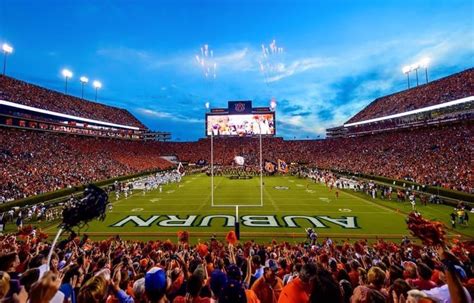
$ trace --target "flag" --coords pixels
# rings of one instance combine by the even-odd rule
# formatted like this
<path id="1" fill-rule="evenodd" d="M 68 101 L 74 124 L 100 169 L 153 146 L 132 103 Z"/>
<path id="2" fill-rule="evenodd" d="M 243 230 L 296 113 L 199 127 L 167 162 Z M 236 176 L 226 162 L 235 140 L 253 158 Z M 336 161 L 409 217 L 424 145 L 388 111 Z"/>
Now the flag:
<path id="1" fill-rule="evenodd" d="M 176 170 L 180 175 L 181 173 L 181 176 L 184 176 L 185 174 L 185 170 L 181 162 L 179 162 L 179 163 Z"/>
<path id="2" fill-rule="evenodd" d="M 242 166 L 243 166 L 245 162 L 245 158 L 241 156 L 235 156 L 234 159 L 234 161 L 237 165 Z"/>
<path id="3" fill-rule="evenodd" d="M 284 161 L 280 159 L 278 159 L 278 171 L 283 173 L 287 173 L 288 171 L 288 167 L 285 161 Z"/>
<path id="4" fill-rule="evenodd" d="M 276 171 L 276 164 L 270 161 L 265 161 L 264 167 L 265 171 L 271 174 L 275 173 Z"/>

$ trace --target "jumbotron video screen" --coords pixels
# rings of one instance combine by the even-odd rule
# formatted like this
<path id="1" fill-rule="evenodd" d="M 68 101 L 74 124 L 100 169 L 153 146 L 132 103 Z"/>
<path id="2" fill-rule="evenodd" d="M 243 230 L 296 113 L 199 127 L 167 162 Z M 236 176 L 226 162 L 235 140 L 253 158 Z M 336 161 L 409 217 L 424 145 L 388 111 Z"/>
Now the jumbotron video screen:
<path id="1" fill-rule="evenodd" d="M 275 117 L 274 113 L 268 113 L 266 114 L 256 114 L 234 115 L 208 115 L 206 123 L 206 135 L 211 137 L 211 134 L 215 136 L 250 136 L 262 134 L 263 135 L 275 135 Z"/>

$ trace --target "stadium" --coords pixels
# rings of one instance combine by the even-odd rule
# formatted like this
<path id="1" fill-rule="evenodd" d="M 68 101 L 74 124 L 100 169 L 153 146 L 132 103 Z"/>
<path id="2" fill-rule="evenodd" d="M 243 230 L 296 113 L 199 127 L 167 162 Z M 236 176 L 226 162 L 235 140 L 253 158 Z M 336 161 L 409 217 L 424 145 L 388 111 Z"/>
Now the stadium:
<path id="1" fill-rule="evenodd" d="M 307 131 L 320 128 L 320 120 L 306 119 L 300 103 L 291 104 L 280 81 L 298 72 L 309 78 L 314 67 L 299 68 L 275 40 L 257 47 L 252 63 L 259 78 L 262 95 L 242 96 L 215 79 L 233 61 L 204 44 L 191 55 L 200 83 L 208 96 L 197 98 L 201 107 L 179 101 L 180 95 L 159 105 L 173 114 L 119 99 L 111 101 L 102 82 L 75 75 L 71 69 L 61 67 L 59 85 L 29 77 L 26 65 L 15 66 L 16 49 L 13 37 L 3 43 L 3 73 L 0 78 L 0 301 L 7 302 L 328 302 L 471 302 L 474 295 L 474 227 L 468 218 L 474 214 L 474 74 L 472 44 L 466 64 L 446 66 L 429 78 L 430 58 L 424 57 L 402 69 L 400 89 L 376 89 L 361 106 L 348 103 L 330 105 L 349 114 L 324 128 L 324 133 Z M 164 94 L 180 85 L 194 98 L 192 85 L 184 81 L 167 87 L 149 86 Z M 241 62 L 254 53 L 246 48 L 238 67 L 254 71 Z M 352 79 L 367 90 L 373 80 Z M 92 83 L 93 97 L 83 94 Z M 127 73 L 136 73 L 131 66 L 122 64 Z M 151 55 L 142 53 L 138 58 L 148 60 Z M 198 134 L 180 139 L 181 134 Z M 108 62 L 102 66 L 105 74 Z"/>

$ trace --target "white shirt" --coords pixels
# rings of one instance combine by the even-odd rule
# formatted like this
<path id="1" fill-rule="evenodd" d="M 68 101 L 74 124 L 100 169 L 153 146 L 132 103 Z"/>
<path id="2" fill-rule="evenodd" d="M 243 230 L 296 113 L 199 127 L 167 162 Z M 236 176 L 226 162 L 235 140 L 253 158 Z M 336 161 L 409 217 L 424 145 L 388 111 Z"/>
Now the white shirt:
<path id="1" fill-rule="evenodd" d="M 447 284 L 440 287 L 436 287 L 430 290 L 427 290 L 423 292 L 433 299 L 436 299 L 443 303 L 451 303 L 451 300 L 449 292 L 448 285 Z M 469 293 L 466 288 L 463 287 L 463 290 L 466 295 L 467 299 L 468 299 L 467 302 L 472 302 L 472 299 Z"/>

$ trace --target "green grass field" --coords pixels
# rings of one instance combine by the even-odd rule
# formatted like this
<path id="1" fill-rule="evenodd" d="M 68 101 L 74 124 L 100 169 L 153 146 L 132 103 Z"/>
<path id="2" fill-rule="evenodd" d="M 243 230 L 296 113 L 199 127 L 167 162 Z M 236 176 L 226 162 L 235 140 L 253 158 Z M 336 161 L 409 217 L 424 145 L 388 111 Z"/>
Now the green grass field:
<path id="1" fill-rule="evenodd" d="M 288 176 L 264 177 L 263 207 L 257 207 L 260 203 L 259 176 L 249 180 L 231 180 L 225 177 L 215 177 L 214 182 L 215 189 L 214 200 L 216 207 L 211 207 L 210 177 L 202 174 L 185 176 L 181 183 L 165 185 L 161 193 L 157 190 L 151 191 L 143 195 L 143 191 L 136 191 L 126 199 L 122 196 L 116 202 L 114 194 L 110 198 L 114 206 L 103 222 L 95 221 L 81 231 L 95 238 L 106 238 L 117 234 L 124 238 L 141 239 L 176 239 L 177 230 L 189 230 L 192 241 L 207 239 L 214 233 L 223 238 L 228 231 L 233 229 L 233 221 L 227 222 L 224 217 L 209 220 L 209 215 L 235 215 L 235 207 L 222 207 L 222 205 L 248 205 L 239 207 L 242 240 L 303 240 L 305 235 L 304 228 L 315 225 L 320 238 L 326 237 L 350 239 L 359 238 L 375 239 L 380 238 L 398 240 L 408 233 L 404 219 L 412 207 L 409 203 L 372 199 L 364 194 L 351 191 L 340 191 L 339 198 L 323 184 L 314 183 L 309 180 Z M 426 218 L 442 221 L 449 227 L 449 214 L 453 208 L 442 205 L 434 205 L 422 206 L 418 204 L 417 208 Z M 464 238 L 474 238 L 474 227 L 457 226 L 456 230 L 449 230 L 448 236 L 460 235 Z M 306 218 L 292 218 L 287 216 L 307 216 L 315 218 L 313 224 Z M 51 225 L 45 229 L 50 233 L 56 232 L 56 227 Z M 134 216 L 135 223 L 129 216 Z M 232 226 L 224 226 L 228 222 Z"/>

